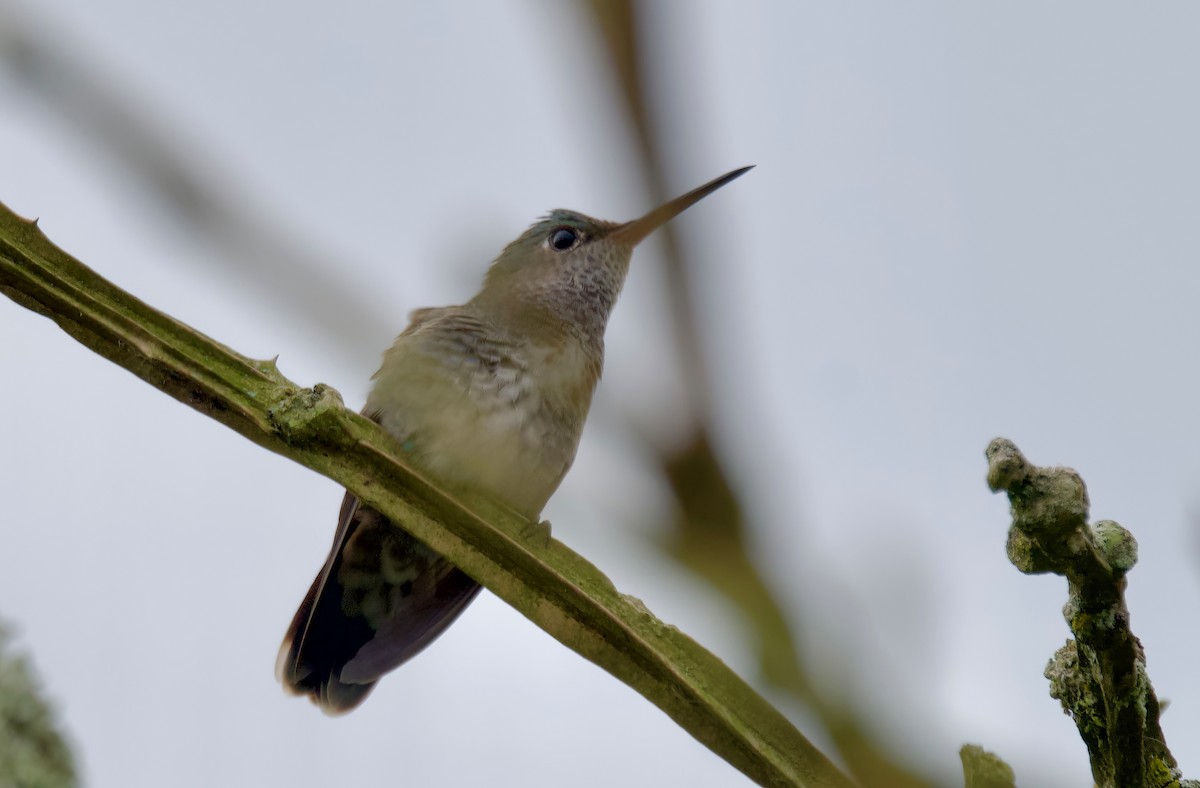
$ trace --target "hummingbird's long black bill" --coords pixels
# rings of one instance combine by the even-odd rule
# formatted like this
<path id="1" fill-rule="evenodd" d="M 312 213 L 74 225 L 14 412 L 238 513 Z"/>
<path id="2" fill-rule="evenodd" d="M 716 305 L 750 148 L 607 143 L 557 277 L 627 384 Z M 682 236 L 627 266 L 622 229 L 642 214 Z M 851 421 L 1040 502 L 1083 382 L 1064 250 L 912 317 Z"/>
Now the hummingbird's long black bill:
<path id="1" fill-rule="evenodd" d="M 752 169 L 754 165 L 732 171 L 701 186 L 654 209 L 642 217 L 618 226 L 608 237 L 635 247 L 657 228 L 695 203 Z"/>

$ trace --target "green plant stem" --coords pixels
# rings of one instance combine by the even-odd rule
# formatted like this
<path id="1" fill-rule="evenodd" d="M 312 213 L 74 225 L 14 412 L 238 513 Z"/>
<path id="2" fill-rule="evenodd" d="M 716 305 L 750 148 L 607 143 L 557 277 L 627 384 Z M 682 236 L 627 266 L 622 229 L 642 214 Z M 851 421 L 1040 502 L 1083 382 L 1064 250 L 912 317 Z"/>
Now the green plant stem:
<path id="1" fill-rule="evenodd" d="M 675 628 L 658 620 L 636 599 L 620 594 L 606 577 L 583 558 L 553 539 L 545 546 L 524 537 L 530 523 L 495 503 L 472 497 L 453 497 L 399 459 L 400 449 L 382 428 L 343 407 L 339 394 L 322 384 L 303 389 L 280 375 L 273 361 L 250 360 L 129 295 L 53 245 L 36 226 L 0 205 L 0 290 L 17 302 L 51 319 L 82 344 L 188 405 L 268 449 L 335 480 L 447 558 L 562 643 L 611 673 L 657 705 L 693 736 L 751 778 L 764 785 L 845 786 L 853 784 L 784 717 L 718 659 Z"/>

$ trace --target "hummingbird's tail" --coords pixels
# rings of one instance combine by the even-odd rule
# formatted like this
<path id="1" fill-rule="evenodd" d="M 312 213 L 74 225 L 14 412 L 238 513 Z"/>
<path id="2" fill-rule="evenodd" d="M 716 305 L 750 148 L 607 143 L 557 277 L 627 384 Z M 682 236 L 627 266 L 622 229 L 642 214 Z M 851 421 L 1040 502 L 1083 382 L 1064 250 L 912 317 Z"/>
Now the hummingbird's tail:
<path id="1" fill-rule="evenodd" d="M 364 700 L 380 677 L 420 652 L 449 626 L 477 594 L 481 587 L 462 571 L 347 493 L 332 551 L 294 617 L 281 646 L 276 666 L 276 675 L 289 693 L 309 696 L 327 714 L 347 713 Z"/>

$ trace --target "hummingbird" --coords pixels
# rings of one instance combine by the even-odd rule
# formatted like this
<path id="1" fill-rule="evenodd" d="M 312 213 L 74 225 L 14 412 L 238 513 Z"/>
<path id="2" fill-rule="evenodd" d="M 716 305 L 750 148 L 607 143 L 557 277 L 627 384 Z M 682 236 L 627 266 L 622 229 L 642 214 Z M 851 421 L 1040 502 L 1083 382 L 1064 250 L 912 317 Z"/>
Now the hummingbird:
<path id="1" fill-rule="evenodd" d="M 573 211 L 554 209 L 506 247 L 488 269 L 481 290 L 464 305 L 414 310 L 408 326 L 385 353 L 363 411 L 398 440 L 407 460 L 449 488 L 475 491 L 496 498 L 534 523 L 573 462 L 603 363 L 605 327 L 626 277 L 634 248 L 657 227 L 752 168 L 745 167 L 726 174 L 624 224 L 598 220 Z M 481 590 L 479 583 L 349 492 L 344 495 L 331 551 L 291 622 L 277 658 L 276 675 L 289 693 L 308 696 L 328 715 L 344 714 L 359 705 L 381 677 L 420 652 L 449 627 Z"/>

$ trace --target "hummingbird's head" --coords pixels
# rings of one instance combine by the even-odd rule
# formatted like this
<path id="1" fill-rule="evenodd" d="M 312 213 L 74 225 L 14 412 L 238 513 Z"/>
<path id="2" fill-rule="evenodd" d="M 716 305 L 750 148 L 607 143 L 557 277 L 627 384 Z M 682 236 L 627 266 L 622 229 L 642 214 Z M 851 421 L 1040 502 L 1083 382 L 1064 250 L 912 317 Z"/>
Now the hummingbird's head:
<path id="1" fill-rule="evenodd" d="M 557 328 L 581 339 L 600 343 L 610 313 L 624 283 L 634 248 L 658 227 L 709 194 L 752 168 L 746 167 L 727 174 L 662 205 L 638 219 L 623 223 L 607 222 L 564 209 L 553 210 L 506 247 L 488 270 L 483 287 L 472 303 L 506 320 L 532 321 L 534 327 Z"/>
<path id="2" fill-rule="evenodd" d="M 608 317 L 625 281 L 634 245 L 613 235 L 622 225 L 592 218 L 573 211 L 555 209 L 535 223 L 504 249 L 489 269 L 482 289 L 472 302 L 497 316 L 502 321 L 532 321 L 536 329 L 556 329 L 584 340 L 595 341 L 602 337 Z"/>

